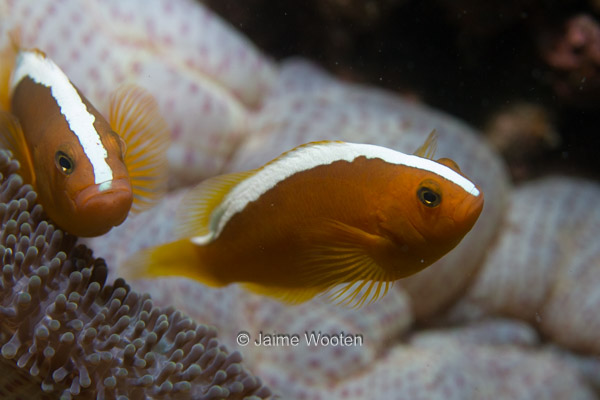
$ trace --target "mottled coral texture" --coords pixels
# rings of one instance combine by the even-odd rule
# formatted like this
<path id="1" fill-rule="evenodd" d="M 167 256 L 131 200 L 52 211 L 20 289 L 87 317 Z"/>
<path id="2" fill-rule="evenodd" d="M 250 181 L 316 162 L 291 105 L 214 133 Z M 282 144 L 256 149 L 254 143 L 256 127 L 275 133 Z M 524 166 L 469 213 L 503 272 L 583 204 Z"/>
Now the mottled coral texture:
<path id="1" fill-rule="evenodd" d="M 474 229 L 452 253 L 421 273 L 397 283 L 385 298 L 359 310 L 337 307 L 318 299 L 293 307 L 247 292 L 235 285 L 215 290 L 184 278 L 130 281 L 135 289 L 149 292 L 156 304 L 173 306 L 198 321 L 215 325 L 224 344 L 241 351 L 252 370 L 284 399 L 593 399 L 598 396 L 600 368 L 597 328 L 600 323 L 599 260 L 600 213 L 594 205 L 599 193 L 598 183 L 557 177 L 512 188 L 501 160 L 471 127 L 440 112 L 380 90 L 342 82 L 303 60 L 289 60 L 277 66 L 200 3 L 187 0 L 146 2 L 62 0 L 59 11 L 54 1 L 7 1 L 1 3 L 13 23 L 24 27 L 24 44 L 44 48 L 101 110 L 111 88 L 125 80 L 136 81 L 154 93 L 173 131 L 171 157 L 172 187 L 182 186 L 214 174 L 258 167 L 282 152 L 309 140 L 335 139 L 373 143 L 408 152 L 417 148 L 433 128 L 440 137 L 437 156 L 454 158 L 466 174 L 483 187 L 486 197 L 485 209 Z M 152 211 L 132 217 L 105 236 L 88 242 L 95 252 L 107 259 L 109 281 L 119 276 L 125 258 L 142 248 L 172 239 L 176 211 L 185 189 L 174 191 Z M 305 332 L 360 334 L 365 339 L 361 346 L 309 346 L 265 347 L 236 345 L 236 334 L 243 329 L 254 339 L 261 333 L 296 333 L 302 337 Z"/>
<path id="2" fill-rule="evenodd" d="M 0 398 L 15 399 L 30 397 L 62 398 L 135 399 L 165 399 L 266 398 L 271 392 L 241 365 L 241 355 L 238 351 L 230 352 L 217 341 L 215 328 L 199 324 L 172 308 L 161 309 L 154 307 L 148 295 L 141 295 L 131 290 L 121 278 L 106 285 L 107 267 L 103 260 L 93 258 L 89 249 L 82 245 L 75 246 L 75 238 L 65 235 L 45 220 L 41 206 L 35 204 L 36 195 L 16 172 L 19 164 L 10 159 L 6 151 L 0 149 L 0 256 L 3 266 L 0 281 Z"/>
<path id="3" fill-rule="evenodd" d="M 483 314 L 502 314 L 530 321 L 555 341 L 573 349 L 600 354 L 600 319 L 597 312 L 600 306 L 600 247 L 596 239 L 600 234 L 600 209 L 591 206 L 600 196 L 600 185 L 585 180 L 560 177 L 551 177 L 519 187 L 512 193 L 511 201 L 501 228 L 501 235 L 490 250 L 483 269 L 475 279 L 467 292 L 450 312 L 451 318 L 458 320 L 478 318 Z"/>

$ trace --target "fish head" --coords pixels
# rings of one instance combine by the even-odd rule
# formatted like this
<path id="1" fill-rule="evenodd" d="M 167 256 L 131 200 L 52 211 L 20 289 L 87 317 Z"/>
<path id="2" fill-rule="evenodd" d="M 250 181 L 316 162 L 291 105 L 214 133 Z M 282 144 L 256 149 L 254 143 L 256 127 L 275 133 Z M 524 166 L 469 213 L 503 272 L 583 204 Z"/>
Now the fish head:
<path id="1" fill-rule="evenodd" d="M 12 101 L 12 111 L 19 120 L 25 134 L 32 159 L 35 179 L 34 186 L 38 194 L 38 200 L 51 220 L 60 228 L 78 236 L 95 236 L 105 233 L 113 227 L 122 223 L 128 214 L 134 199 L 127 168 L 124 162 L 125 143 L 112 129 L 104 117 L 74 88 L 80 102 L 78 112 L 70 112 L 73 101 L 60 104 L 55 88 L 44 86 L 25 76 L 14 90 Z"/>
<path id="2" fill-rule="evenodd" d="M 483 191 L 473 184 L 467 187 L 445 177 L 428 171 L 420 174 L 412 183 L 410 193 L 412 199 L 408 202 L 412 209 L 409 219 L 415 230 L 430 244 L 450 249 L 456 246 L 472 228 L 480 215 L 483 208 L 484 198 Z M 451 160 L 443 160 L 449 168 L 458 172 L 463 177 L 455 163 Z"/>
<path id="3" fill-rule="evenodd" d="M 110 172 L 110 176 L 98 179 L 102 176 L 97 170 L 78 143 L 64 142 L 53 150 L 53 174 L 56 183 L 55 187 L 60 189 L 55 192 L 61 200 L 55 216 L 49 215 L 59 226 L 69 232 L 78 236 L 97 236 L 105 233 L 125 220 L 131 208 L 133 201 L 133 192 L 127 168 L 123 160 L 126 149 L 124 141 L 113 131 L 105 120 L 98 115 L 94 124 L 99 134 L 102 146 L 106 152 L 104 160 Z"/>
<path id="4" fill-rule="evenodd" d="M 38 194 L 38 201 L 55 224 L 75 235 L 92 236 L 103 234 L 124 220 L 133 206 L 136 212 L 152 206 L 163 193 L 166 185 L 166 152 L 169 136 L 168 126 L 160 115 L 158 106 L 152 96 L 135 85 L 125 85 L 112 96 L 110 102 L 110 125 L 69 79 L 60 68 L 41 51 L 15 48 L 16 54 L 9 84 L 10 110 L 15 120 L 4 118 L 7 141 L 20 158 L 24 179 L 31 183 Z M 122 133 L 117 135 L 110 127 Z"/>
<path id="5" fill-rule="evenodd" d="M 379 213 L 384 216 L 380 218 L 382 227 L 394 242 L 418 259 L 427 258 L 434 261 L 456 246 L 475 224 L 482 210 L 484 199 L 483 192 L 460 173 L 455 163 L 446 160 L 439 164 L 445 165 L 441 172 L 453 171 L 443 175 L 427 170 L 417 169 L 405 170 L 389 183 L 391 196 Z"/>

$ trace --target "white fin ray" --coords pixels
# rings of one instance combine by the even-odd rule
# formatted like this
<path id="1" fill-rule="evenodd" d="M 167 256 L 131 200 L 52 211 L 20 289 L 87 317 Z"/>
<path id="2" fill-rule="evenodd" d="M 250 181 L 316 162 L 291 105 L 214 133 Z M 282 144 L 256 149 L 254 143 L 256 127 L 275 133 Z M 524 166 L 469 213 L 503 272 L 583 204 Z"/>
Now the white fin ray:
<path id="1" fill-rule="evenodd" d="M 127 147 L 124 160 L 128 170 L 134 195 L 134 201 L 132 207 L 132 213 L 140 212 L 153 206 L 163 195 L 166 191 L 168 167 L 166 154 L 169 144 L 170 132 L 167 124 L 161 116 L 158 105 L 152 95 L 144 89 L 136 85 L 127 84 L 120 87 L 113 93 L 110 100 L 109 121 L 112 128 L 125 142 Z"/>

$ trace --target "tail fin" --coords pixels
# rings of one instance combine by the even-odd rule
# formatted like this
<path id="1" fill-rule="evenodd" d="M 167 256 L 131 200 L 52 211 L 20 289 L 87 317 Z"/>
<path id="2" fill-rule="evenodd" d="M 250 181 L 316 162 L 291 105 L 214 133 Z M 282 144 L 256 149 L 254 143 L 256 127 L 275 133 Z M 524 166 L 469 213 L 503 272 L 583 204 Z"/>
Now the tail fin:
<path id="1" fill-rule="evenodd" d="M 187 239 L 183 239 L 143 250 L 135 254 L 130 259 L 126 260 L 120 270 L 122 276 L 126 279 L 153 278 L 167 276 L 174 276 L 187 277 L 199 281 L 204 284 L 215 287 L 224 286 L 224 283 L 220 282 L 215 278 L 203 267 L 201 259 L 201 248 L 195 245 Z"/>

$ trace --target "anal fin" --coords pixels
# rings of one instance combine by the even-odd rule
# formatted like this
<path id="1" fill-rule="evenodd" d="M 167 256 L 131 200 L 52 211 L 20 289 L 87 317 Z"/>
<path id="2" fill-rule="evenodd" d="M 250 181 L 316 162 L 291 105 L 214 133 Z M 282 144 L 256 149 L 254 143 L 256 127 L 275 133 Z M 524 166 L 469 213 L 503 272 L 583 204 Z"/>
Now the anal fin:
<path id="1" fill-rule="evenodd" d="M 299 304 L 308 301 L 328 289 L 326 287 L 320 288 L 295 288 L 281 287 L 267 286 L 251 283 L 244 283 L 242 286 L 249 291 L 258 294 L 274 298 L 286 303 L 293 304 Z"/>

